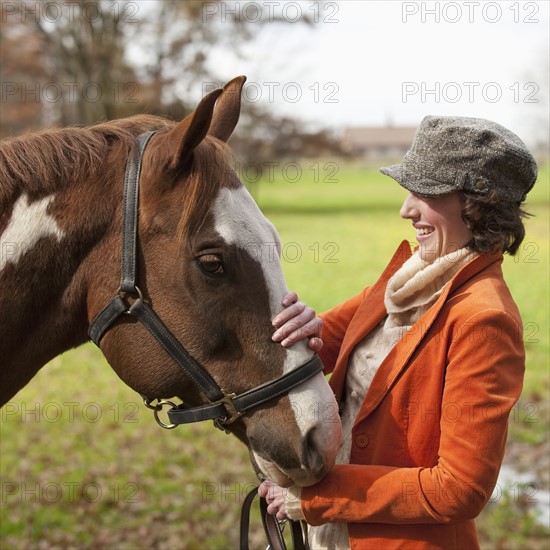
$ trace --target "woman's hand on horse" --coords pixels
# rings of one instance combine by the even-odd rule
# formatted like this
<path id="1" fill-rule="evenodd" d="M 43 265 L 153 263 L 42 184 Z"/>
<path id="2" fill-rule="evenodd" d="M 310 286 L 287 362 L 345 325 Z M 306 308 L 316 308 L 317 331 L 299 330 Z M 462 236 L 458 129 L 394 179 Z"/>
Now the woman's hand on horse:
<path id="1" fill-rule="evenodd" d="M 308 338 L 308 347 L 317 353 L 322 348 L 323 342 L 321 337 L 322 329 L 322 320 L 316 316 L 315 311 L 300 300 L 295 292 L 289 292 L 284 297 L 282 303 L 284 309 L 273 318 L 272 322 L 273 326 L 277 329 L 272 336 L 273 342 L 280 342 L 284 347 L 288 347 L 297 342 L 304 339 Z"/>
<path id="2" fill-rule="evenodd" d="M 269 514 L 276 516 L 277 519 L 281 521 L 287 518 L 285 500 L 285 490 L 269 481 L 265 481 L 258 487 L 258 492 L 261 497 L 265 498 L 268 505 L 267 510 Z"/>

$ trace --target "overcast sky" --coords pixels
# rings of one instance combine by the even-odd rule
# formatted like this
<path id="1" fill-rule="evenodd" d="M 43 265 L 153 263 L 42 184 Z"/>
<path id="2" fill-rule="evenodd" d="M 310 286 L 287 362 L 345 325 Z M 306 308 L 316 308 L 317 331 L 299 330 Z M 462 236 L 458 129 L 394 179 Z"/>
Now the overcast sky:
<path id="1" fill-rule="evenodd" d="M 249 100 L 270 103 L 279 111 L 336 129 L 351 125 L 382 125 L 386 123 L 416 125 L 425 114 L 477 116 L 495 120 L 515 131 L 529 143 L 537 132 L 548 133 L 548 125 L 549 2 L 512 1 L 420 2 L 347 0 L 310 6 L 310 2 L 236 2 L 236 9 L 253 24 L 260 11 L 266 16 L 275 8 L 289 22 L 296 21 L 307 12 L 319 21 L 312 27 L 297 24 L 281 25 L 275 23 L 265 25 L 256 41 L 245 48 L 246 59 L 237 59 L 230 50 L 213 51 L 209 62 L 222 77 L 229 79 L 238 74 L 246 74 L 249 81 L 244 95 Z M 229 18 L 233 16 L 210 4 L 204 17 Z"/>

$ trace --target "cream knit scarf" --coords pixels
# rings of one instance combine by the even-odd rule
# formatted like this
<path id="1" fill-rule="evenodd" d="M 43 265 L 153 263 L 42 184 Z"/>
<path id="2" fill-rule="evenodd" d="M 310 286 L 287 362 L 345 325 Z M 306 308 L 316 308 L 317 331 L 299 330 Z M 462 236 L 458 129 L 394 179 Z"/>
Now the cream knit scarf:
<path id="1" fill-rule="evenodd" d="M 386 328 L 397 327 L 410 327 L 421 317 L 438 298 L 447 282 L 451 280 L 461 268 L 469 262 L 476 254 L 465 248 L 463 248 L 449 254 L 436 259 L 431 263 L 421 259 L 418 252 L 412 255 L 393 276 L 387 284 L 384 301 L 388 316 L 385 324 Z"/>

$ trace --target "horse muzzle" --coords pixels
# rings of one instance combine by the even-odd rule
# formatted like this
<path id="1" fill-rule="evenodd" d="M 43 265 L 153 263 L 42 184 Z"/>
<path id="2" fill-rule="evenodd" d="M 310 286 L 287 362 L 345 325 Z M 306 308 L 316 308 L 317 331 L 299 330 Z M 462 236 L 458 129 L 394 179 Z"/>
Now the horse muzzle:
<path id="1" fill-rule="evenodd" d="M 303 486 L 313 485 L 322 479 L 335 463 L 337 454 L 342 442 L 342 427 L 335 398 L 323 375 L 320 373 L 303 385 L 291 391 L 286 399 L 277 406 L 282 409 L 290 404 L 291 411 L 285 411 L 278 421 L 278 425 L 269 425 L 273 420 L 273 408 L 266 420 L 259 419 L 248 426 L 247 433 L 250 450 L 259 468 L 267 478 L 283 487 L 292 485 Z"/>

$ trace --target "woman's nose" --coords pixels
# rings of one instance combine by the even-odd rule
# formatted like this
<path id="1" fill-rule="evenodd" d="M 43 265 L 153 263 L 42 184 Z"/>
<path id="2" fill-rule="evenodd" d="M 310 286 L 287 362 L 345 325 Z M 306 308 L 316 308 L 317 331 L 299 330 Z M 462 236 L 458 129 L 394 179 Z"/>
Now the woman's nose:
<path id="1" fill-rule="evenodd" d="M 405 199 L 401 207 L 400 212 L 400 216 L 404 219 L 412 219 L 418 216 L 418 212 L 415 206 L 415 197 L 410 192 Z"/>

